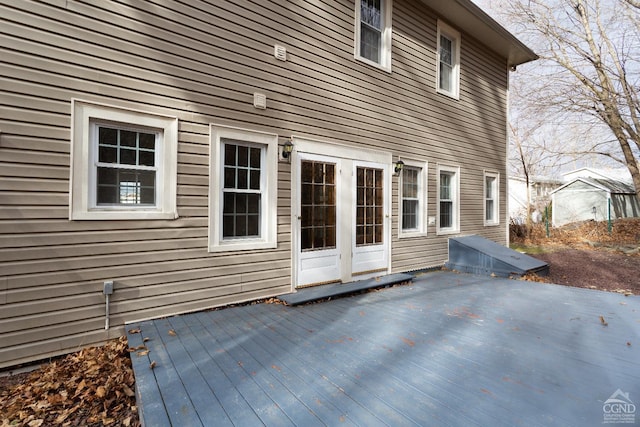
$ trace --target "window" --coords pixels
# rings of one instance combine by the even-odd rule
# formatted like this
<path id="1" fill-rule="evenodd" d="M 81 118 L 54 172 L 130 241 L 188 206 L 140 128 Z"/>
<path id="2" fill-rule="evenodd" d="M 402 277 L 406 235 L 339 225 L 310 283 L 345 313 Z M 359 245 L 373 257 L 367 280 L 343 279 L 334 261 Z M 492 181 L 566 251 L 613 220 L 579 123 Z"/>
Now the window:
<path id="1" fill-rule="evenodd" d="M 437 43 L 437 61 L 438 67 L 436 72 L 437 86 L 437 91 L 457 99 L 459 98 L 460 50 L 460 33 L 442 22 L 438 20 Z"/>
<path id="2" fill-rule="evenodd" d="M 499 220 L 499 174 L 495 173 L 485 172 L 484 175 L 484 221 L 485 225 L 498 225 L 500 221 Z"/>
<path id="3" fill-rule="evenodd" d="M 426 214 L 425 194 L 426 188 L 426 164 L 409 160 L 403 159 L 405 165 L 400 175 L 399 192 L 401 214 L 399 220 L 399 237 L 407 237 L 415 235 L 423 235 L 426 231 L 426 226 L 425 222 Z"/>
<path id="4" fill-rule="evenodd" d="M 455 233 L 459 232 L 459 168 L 448 167 L 444 166 L 438 166 L 438 182 L 437 186 L 438 190 L 438 233 L 441 234 Z"/>
<path id="5" fill-rule="evenodd" d="M 384 174 L 382 169 L 361 167 L 356 167 L 356 246 L 374 245 L 383 243 L 384 215 Z"/>
<path id="6" fill-rule="evenodd" d="M 72 163 L 71 167 L 70 216 L 71 220 L 168 219 L 177 219 L 176 198 L 177 142 L 177 118 L 130 110 L 117 107 L 76 100 L 72 100 L 72 132 L 71 143 Z"/>
<path id="7" fill-rule="evenodd" d="M 391 71 L 391 0 L 357 0 L 356 3 L 355 57 L 363 61 L 382 68 L 388 71 Z"/>
<path id="8" fill-rule="evenodd" d="M 211 134 L 210 199 L 209 250 L 214 251 L 276 248 L 277 220 L 276 216 L 277 190 L 277 135 L 250 131 L 228 127 L 211 125 Z"/>

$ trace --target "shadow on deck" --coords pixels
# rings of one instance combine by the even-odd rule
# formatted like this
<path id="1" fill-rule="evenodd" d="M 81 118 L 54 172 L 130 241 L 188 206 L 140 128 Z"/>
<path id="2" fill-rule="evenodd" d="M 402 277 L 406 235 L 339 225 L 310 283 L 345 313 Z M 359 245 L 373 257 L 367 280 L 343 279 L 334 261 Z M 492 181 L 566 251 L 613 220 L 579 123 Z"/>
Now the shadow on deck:
<path id="1" fill-rule="evenodd" d="M 145 345 L 150 352 L 132 353 L 139 407 L 146 426 L 222 426 L 226 425 L 311 426 L 321 425 L 406 426 L 446 425 L 455 426 L 601 426 L 604 420 L 603 404 L 619 389 L 637 405 L 640 400 L 640 298 L 583 289 L 439 271 L 419 275 L 410 284 L 295 308 L 279 304 L 246 305 L 130 324 L 127 329 L 141 332 L 128 334 L 130 347 Z M 602 324 L 599 316 L 605 316 L 608 326 Z"/>

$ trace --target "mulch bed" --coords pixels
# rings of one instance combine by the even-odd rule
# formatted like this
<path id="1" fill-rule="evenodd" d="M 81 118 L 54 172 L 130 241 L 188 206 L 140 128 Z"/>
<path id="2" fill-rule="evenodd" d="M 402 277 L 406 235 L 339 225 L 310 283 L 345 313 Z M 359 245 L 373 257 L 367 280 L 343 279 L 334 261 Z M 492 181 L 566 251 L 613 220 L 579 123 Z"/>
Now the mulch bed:
<path id="1" fill-rule="evenodd" d="M 579 250 L 578 249 L 557 249 L 548 253 L 532 255 L 536 258 L 548 263 L 550 267 L 550 275 L 541 279 L 544 281 L 557 284 L 629 294 L 640 295 L 640 255 L 629 255 L 613 250 Z"/>

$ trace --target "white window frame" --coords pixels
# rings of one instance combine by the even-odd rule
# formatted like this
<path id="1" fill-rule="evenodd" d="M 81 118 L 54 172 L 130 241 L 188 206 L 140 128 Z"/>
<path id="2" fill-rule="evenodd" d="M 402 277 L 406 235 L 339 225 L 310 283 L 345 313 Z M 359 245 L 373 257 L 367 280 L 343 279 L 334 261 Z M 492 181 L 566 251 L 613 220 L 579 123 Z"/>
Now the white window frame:
<path id="1" fill-rule="evenodd" d="M 403 158 L 404 166 L 420 170 L 418 171 L 418 225 L 415 229 L 403 230 L 403 188 L 404 170 L 400 172 L 400 176 L 398 182 L 398 238 L 405 238 L 423 236 L 427 236 L 427 189 L 428 163 Z"/>
<path id="2" fill-rule="evenodd" d="M 178 121 L 176 117 L 141 111 L 94 102 L 71 99 L 71 150 L 69 219 L 77 220 L 164 220 L 177 218 L 177 167 Z M 96 129 L 98 124 L 106 124 L 122 129 L 151 130 L 157 133 L 156 140 L 156 193 L 154 206 L 132 204 L 108 206 L 96 205 L 97 179 L 98 143 Z"/>
<path id="3" fill-rule="evenodd" d="M 500 224 L 499 211 L 500 213 L 500 192 L 499 194 L 500 185 L 499 184 L 500 174 L 496 172 L 484 171 L 483 176 L 483 210 L 484 226 L 494 226 Z M 493 219 L 488 221 L 487 214 L 486 203 L 489 199 L 487 197 L 487 178 L 492 178 L 494 182 L 492 190 L 493 196 L 492 198 L 493 202 Z"/>
<path id="4" fill-rule="evenodd" d="M 380 62 L 373 61 L 361 55 L 360 47 L 361 37 L 361 0 L 355 0 L 355 50 L 354 57 L 358 60 L 391 73 L 392 32 L 392 0 L 381 0 L 381 13 L 382 25 Z"/>
<path id="5" fill-rule="evenodd" d="M 460 87 L 460 62 L 461 40 L 460 32 L 438 19 L 437 26 L 437 39 L 436 62 L 436 91 L 440 93 L 455 99 L 459 99 Z M 452 41 L 452 47 L 454 51 L 452 57 L 453 62 L 452 66 L 451 81 L 452 90 L 445 90 L 440 87 L 440 49 L 441 35 Z"/>
<path id="6" fill-rule="evenodd" d="M 436 217 L 437 231 L 437 235 L 455 234 L 460 232 L 460 168 L 456 166 L 438 165 L 437 168 L 437 178 L 436 189 L 437 193 L 436 198 L 437 203 L 436 204 L 437 212 Z M 453 215 L 452 226 L 448 227 L 441 227 L 440 222 L 440 208 L 441 198 L 440 194 L 441 174 L 446 173 L 453 176 L 452 193 L 452 211 Z"/>
<path id="7" fill-rule="evenodd" d="M 277 247 L 277 192 L 278 148 L 278 135 L 274 134 L 215 124 L 210 124 L 210 173 L 208 247 L 210 252 L 250 250 L 261 249 L 272 249 Z M 223 156 L 222 147 L 225 140 L 233 140 L 253 146 L 258 146 L 262 148 L 261 200 L 260 237 L 253 237 L 224 239 L 222 231 L 223 187 L 224 177 Z"/>

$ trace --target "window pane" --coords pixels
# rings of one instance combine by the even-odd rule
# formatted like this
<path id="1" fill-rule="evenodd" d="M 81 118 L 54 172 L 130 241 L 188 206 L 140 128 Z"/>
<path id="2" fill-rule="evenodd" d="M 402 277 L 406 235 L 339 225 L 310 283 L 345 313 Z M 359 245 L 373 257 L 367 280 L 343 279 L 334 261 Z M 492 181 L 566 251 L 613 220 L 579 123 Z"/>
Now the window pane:
<path id="1" fill-rule="evenodd" d="M 117 163 L 117 147 L 99 146 L 99 156 L 98 161 L 104 163 Z"/>
<path id="2" fill-rule="evenodd" d="M 440 63 L 440 78 L 439 85 L 440 89 L 448 92 L 452 92 L 452 68 L 444 63 Z"/>
<path id="3" fill-rule="evenodd" d="M 132 147 L 136 147 L 137 145 L 137 132 L 133 131 L 124 130 L 120 130 L 120 144 L 121 146 Z"/>
<path id="4" fill-rule="evenodd" d="M 494 219 L 494 204 L 493 200 L 486 200 L 486 221 L 493 221 Z"/>
<path id="5" fill-rule="evenodd" d="M 361 29 L 360 52 L 361 56 L 374 62 L 379 63 L 380 61 L 381 39 L 382 39 L 381 34 L 378 30 L 373 29 L 362 23 Z"/>
<path id="6" fill-rule="evenodd" d="M 452 46 L 452 41 L 445 36 L 441 35 L 440 40 L 440 61 L 445 64 L 451 66 L 452 64 L 452 57 L 453 53 Z"/>
<path id="7" fill-rule="evenodd" d="M 303 250 L 317 250 L 335 247 L 336 235 L 335 185 L 329 183 L 334 181 L 335 165 L 328 163 L 309 161 L 302 161 L 301 166 L 301 175 L 303 179 L 301 200 L 301 246 Z"/>
<path id="8" fill-rule="evenodd" d="M 121 148 L 120 151 L 120 158 L 119 163 L 121 164 L 132 165 L 136 165 L 137 163 L 136 154 L 137 156 L 137 151 L 134 149 L 129 149 Z"/>
<path id="9" fill-rule="evenodd" d="M 495 178 L 491 177 L 486 177 L 485 190 L 486 188 L 486 198 L 488 199 L 492 199 L 493 197 L 493 188 L 495 180 Z"/>
<path id="10" fill-rule="evenodd" d="M 248 215 L 247 222 L 247 236 L 259 236 L 259 215 Z"/>
<path id="11" fill-rule="evenodd" d="M 99 145 L 108 145 L 117 146 L 117 140 L 118 130 L 116 129 L 103 127 L 99 126 Z"/>
<path id="12" fill-rule="evenodd" d="M 151 133 L 139 133 L 139 148 L 153 150 L 155 149 L 155 141 L 156 135 Z"/>
<path id="13" fill-rule="evenodd" d="M 234 235 L 234 216 L 232 215 L 224 215 L 223 218 L 223 238 L 229 237 L 233 237 Z"/>
<path id="14" fill-rule="evenodd" d="M 224 188 L 236 188 L 236 183 L 235 168 L 229 167 L 225 167 L 224 172 Z"/>
<path id="15" fill-rule="evenodd" d="M 381 0 L 361 0 L 360 6 L 361 8 L 361 21 L 367 24 L 376 29 L 381 29 Z"/>
<path id="16" fill-rule="evenodd" d="M 417 216 L 418 200 L 403 200 L 402 225 L 403 230 L 406 229 L 416 229 L 418 224 L 417 223 Z"/>
<path id="17" fill-rule="evenodd" d="M 225 192 L 223 195 L 223 214 L 233 214 L 235 211 L 235 193 Z"/>
<path id="18" fill-rule="evenodd" d="M 236 150 L 237 146 L 232 144 L 226 144 L 225 142 L 224 147 L 224 165 L 234 166 L 237 164 L 236 161 Z"/>
<path id="19" fill-rule="evenodd" d="M 152 151 L 139 151 L 139 160 L 138 164 L 140 165 L 147 166 L 154 166 L 155 162 L 155 153 Z"/>
<path id="20" fill-rule="evenodd" d="M 250 166 L 251 168 L 260 169 L 261 167 L 261 149 L 254 147 L 250 149 Z"/>
<path id="21" fill-rule="evenodd" d="M 357 204 L 356 211 L 356 241 L 357 245 L 371 244 L 377 244 L 382 242 L 382 229 L 378 231 L 375 226 L 383 224 L 383 175 L 383 171 L 380 169 L 358 167 L 356 170 L 357 179 L 356 200 Z"/>
<path id="22" fill-rule="evenodd" d="M 238 168 L 236 172 L 237 172 L 237 183 L 236 188 L 241 189 L 247 189 L 248 187 L 248 170 L 246 169 L 242 169 Z"/>
<path id="23" fill-rule="evenodd" d="M 247 212 L 250 214 L 259 214 L 260 212 L 260 205 L 261 195 L 259 194 L 250 194 L 248 195 L 247 196 Z"/>
<path id="24" fill-rule="evenodd" d="M 451 176 L 448 174 L 444 173 L 440 175 L 440 199 L 443 200 L 450 200 L 451 198 L 451 193 L 450 189 L 451 183 Z"/>
<path id="25" fill-rule="evenodd" d="M 240 166 L 245 166 L 245 167 L 249 165 L 249 147 L 239 145 L 237 149 L 238 150 L 237 155 L 237 165 Z"/>
<path id="26" fill-rule="evenodd" d="M 236 237 L 243 236 L 247 236 L 247 217 L 244 215 L 238 215 L 235 219 L 235 227 L 236 227 L 234 235 Z"/>
<path id="27" fill-rule="evenodd" d="M 453 226 L 453 203 L 449 201 L 440 201 L 440 228 L 449 228 Z"/>

